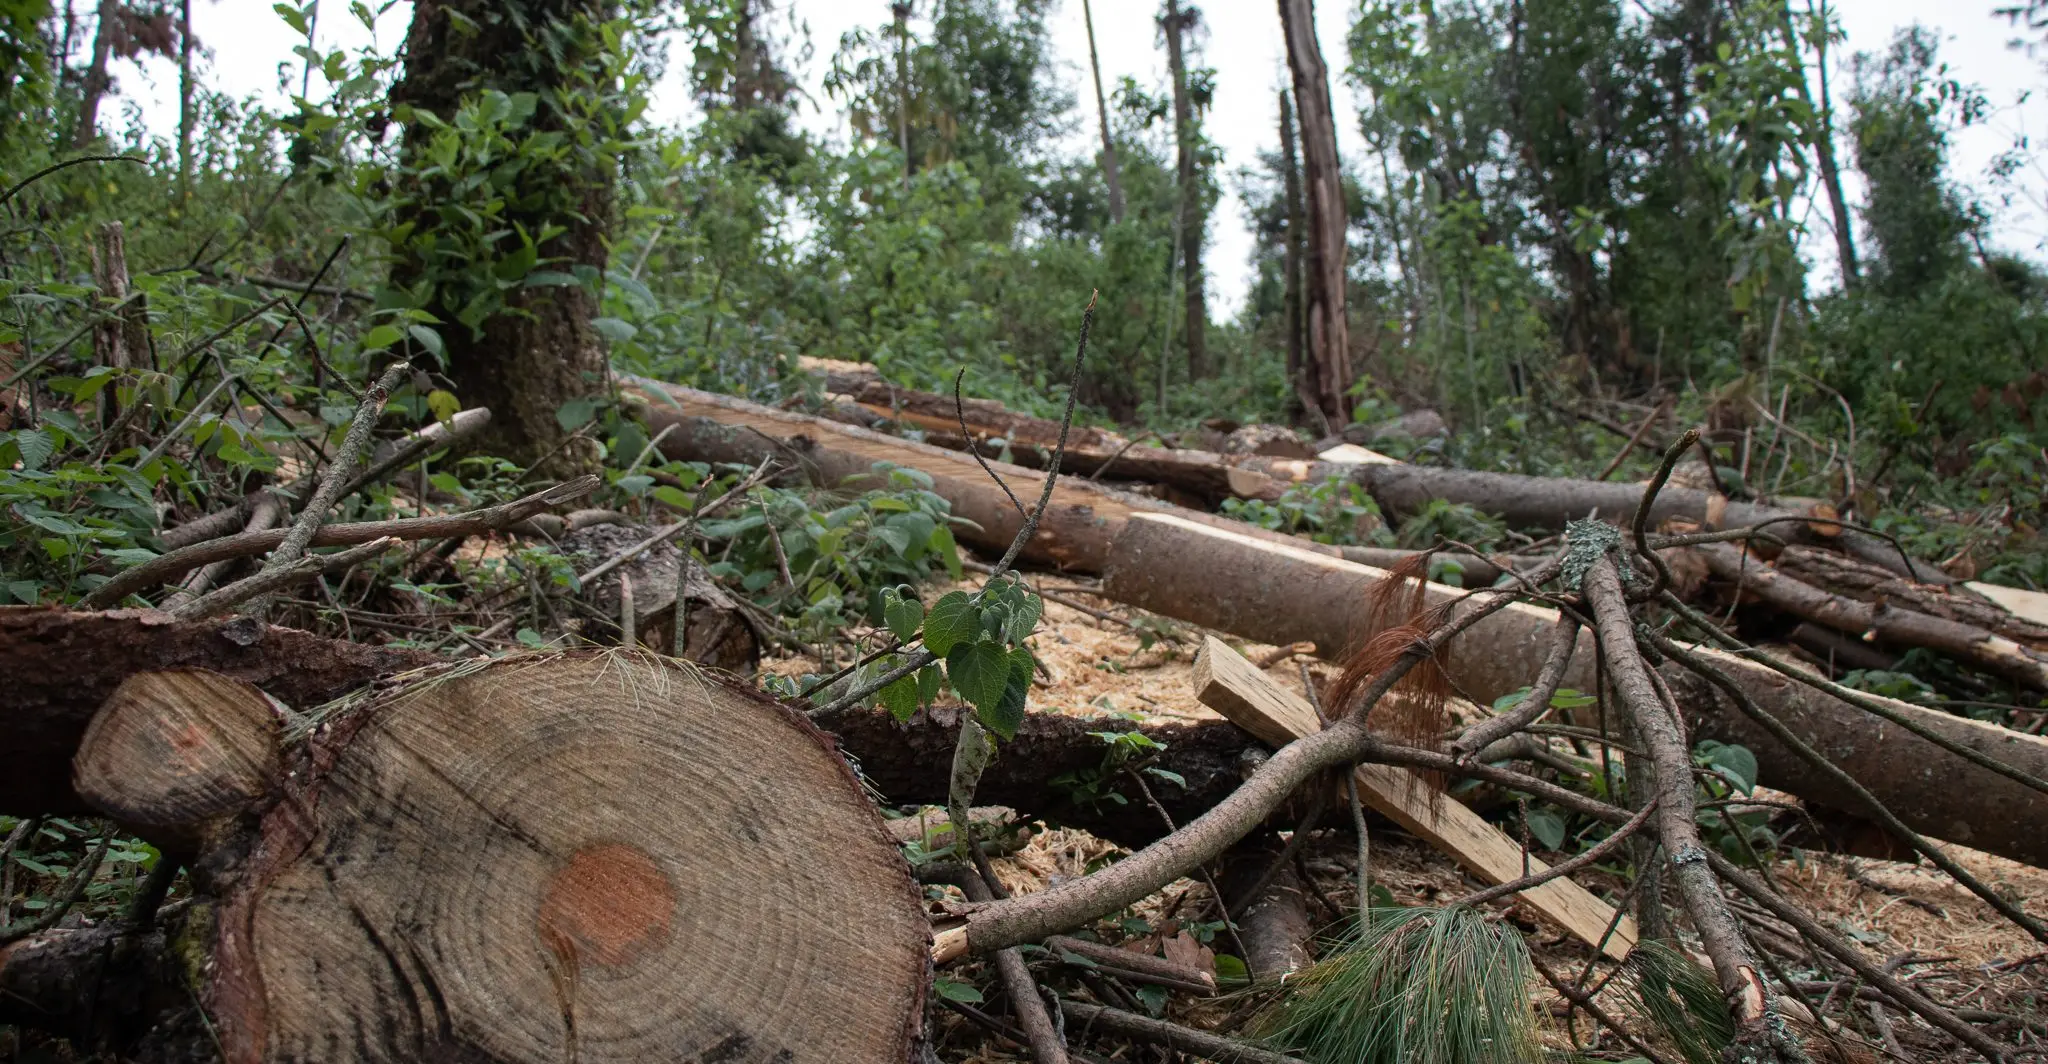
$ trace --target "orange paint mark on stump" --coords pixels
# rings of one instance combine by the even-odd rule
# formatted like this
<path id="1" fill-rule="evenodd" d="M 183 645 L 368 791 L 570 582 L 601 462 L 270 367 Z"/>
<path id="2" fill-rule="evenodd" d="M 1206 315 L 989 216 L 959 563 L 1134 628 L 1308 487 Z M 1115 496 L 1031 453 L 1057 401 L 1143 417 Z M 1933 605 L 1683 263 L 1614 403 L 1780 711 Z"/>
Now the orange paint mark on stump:
<path id="1" fill-rule="evenodd" d="M 574 958 L 612 967 L 630 963 L 646 950 L 664 945 L 670 935 L 675 899 L 675 889 L 655 863 L 643 850 L 620 843 L 603 843 L 582 848 L 547 882 L 536 927 L 543 943 L 559 954 L 573 950 Z"/>

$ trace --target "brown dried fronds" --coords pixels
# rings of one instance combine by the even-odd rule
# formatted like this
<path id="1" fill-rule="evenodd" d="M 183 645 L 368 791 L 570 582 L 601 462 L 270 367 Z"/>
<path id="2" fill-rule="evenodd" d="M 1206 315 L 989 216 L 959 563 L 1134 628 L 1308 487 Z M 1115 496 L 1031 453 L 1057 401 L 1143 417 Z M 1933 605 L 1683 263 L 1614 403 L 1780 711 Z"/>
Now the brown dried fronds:
<path id="1" fill-rule="evenodd" d="M 1428 604 L 1426 575 L 1429 557 L 1426 552 L 1406 560 L 1366 594 L 1364 621 L 1366 637 L 1344 663 L 1343 671 L 1329 692 L 1327 704 L 1333 721 L 1361 711 L 1369 714 L 1372 733 L 1403 745 L 1439 750 L 1454 721 L 1448 705 L 1453 691 L 1447 672 L 1449 647 L 1439 648 L 1414 665 L 1376 706 L 1357 707 L 1358 696 L 1384 671 L 1412 652 L 1426 649 L 1428 639 L 1449 621 L 1452 602 L 1433 607 Z M 1432 790 L 1441 790 L 1443 781 L 1438 773 L 1421 774 Z"/>
<path id="2" fill-rule="evenodd" d="M 1329 693 L 1327 702 L 1332 719 L 1341 719 L 1360 709 L 1355 704 L 1360 693 L 1404 656 L 1425 646 L 1428 639 L 1449 620 L 1450 603 L 1435 607 L 1428 604 L 1426 575 L 1429 555 L 1412 556 L 1390 572 L 1390 578 L 1374 585 L 1365 597 L 1363 623 L 1366 636 L 1343 664 L 1343 671 Z M 1433 652 L 1407 672 L 1378 706 L 1366 707 L 1375 733 L 1404 744 L 1427 745 L 1434 744 L 1452 723 L 1447 706 L 1453 690 L 1446 671 L 1449 647 Z"/>

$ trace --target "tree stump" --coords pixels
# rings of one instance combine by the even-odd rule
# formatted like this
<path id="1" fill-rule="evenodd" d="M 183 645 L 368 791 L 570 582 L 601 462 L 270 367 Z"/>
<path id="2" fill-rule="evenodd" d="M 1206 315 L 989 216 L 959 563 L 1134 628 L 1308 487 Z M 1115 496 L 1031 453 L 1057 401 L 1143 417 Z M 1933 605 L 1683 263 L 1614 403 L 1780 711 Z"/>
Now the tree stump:
<path id="1" fill-rule="evenodd" d="M 76 758 L 79 792 L 149 834 L 196 847 L 193 900 L 170 950 L 205 962 L 194 969 L 198 996 L 229 1063 L 435 1061 L 906 1062 L 915 1050 L 928 971 L 929 929 L 910 873 L 853 773 L 827 739 L 798 714 L 708 670 L 615 650 L 471 662 L 417 674 L 398 688 L 297 718 L 240 681 L 195 672 L 133 676 L 109 701 Z M 0 991 L 10 973 L 27 955 L 0 957 Z M 258 779 L 263 798 L 233 810 Z"/>

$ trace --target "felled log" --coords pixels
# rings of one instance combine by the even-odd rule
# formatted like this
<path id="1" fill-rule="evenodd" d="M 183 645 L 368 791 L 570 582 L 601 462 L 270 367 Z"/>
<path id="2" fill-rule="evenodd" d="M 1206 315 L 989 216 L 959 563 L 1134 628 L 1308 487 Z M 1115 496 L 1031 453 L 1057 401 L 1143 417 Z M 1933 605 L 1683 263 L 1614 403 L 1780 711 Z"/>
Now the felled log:
<path id="1" fill-rule="evenodd" d="M 458 664 L 289 729 L 261 690 L 226 678 L 162 672 L 133 675 L 109 700 L 77 756 L 82 793 L 150 839 L 194 846 L 192 918 L 170 943 L 227 1061 L 843 1061 L 899 1064 L 913 1058 L 928 971 L 929 930 L 911 874 L 848 765 L 802 716 L 718 674 L 636 653 L 584 652 Z M 0 956 L 0 987 L 42 951 L 31 941 Z"/>
<path id="2" fill-rule="evenodd" d="M 46 608 L 0 607 L 0 734 L 0 809 L 12 813 L 80 814 L 92 809 L 72 790 L 71 760 L 96 712 L 123 680 L 140 671 L 201 668 L 262 687 L 290 705 L 313 708 L 381 678 L 441 659 L 417 651 L 344 642 L 245 618 L 180 621 L 158 611 L 134 610 L 88 613 Z"/>
<path id="3" fill-rule="evenodd" d="M 754 464 L 772 456 L 799 468 L 812 482 L 830 486 L 873 484 L 875 463 L 884 462 L 919 470 L 933 478 L 932 490 L 949 501 L 953 513 L 974 523 L 954 529 L 958 539 L 971 546 L 1001 553 L 1020 530 L 1025 518 L 971 455 L 708 392 L 637 378 L 629 380 L 627 396 L 653 433 L 674 427 L 662 439 L 662 452 L 671 459 Z M 1022 557 L 1034 563 L 1085 572 L 1099 572 L 1108 556 L 1110 542 L 1131 513 L 1142 512 L 1172 513 L 1221 528 L 1246 528 L 1245 524 L 1063 475 L 1057 484 L 1048 510 Z M 1042 473 L 993 460 L 989 464 L 1021 498 L 1035 500 L 1043 485 Z M 1254 529 L 1247 533 L 1289 543 L 1293 538 Z"/>
<path id="4" fill-rule="evenodd" d="M 1885 568 L 1849 556 L 1810 547 L 1791 546 L 1770 562 L 1777 571 L 1819 588 L 1865 602 L 1880 603 L 1980 628 L 2038 649 L 2048 649 L 2048 623 L 2030 620 L 1978 590 L 1982 585 L 1970 584 L 1930 585 L 1915 583 Z M 1999 589 L 2009 595 L 2018 589 Z"/>
<path id="5" fill-rule="evenodd" d="M 1127 721 L 1031 713 L 983 773 L 975 795 L 978 802 L 1011 807 L 1024 816 L 1079 828 L 1133 849 L 1165 836 L 1167 829 L 1133 785 L 1115 771 L 1102 771 L 1108 746 L 1096 733 L 1140 729 L 1162 749 L 1150 764 L 1182 776 L 1186 786 L 1153 786 L 1154 795 L 1178 824 L 1187 822 L 1221 801 L 1241 782 L 1240 758 L 1257 744 L 1247 733 L 1224 721 L 1136 726 Z M 854 759 L 864 779 L 887 805 L 943 805 L 948 797 L 952 754 L 963 708 L 941 704 L 900 723 L 882 710 L 863 707 L 816 719 Z M 1124 796 L 1121 802 L 1106 796 L 1112 791 Z M 1053 784 L 1061 776 L 1077 782 Z"/>
<path id="6" fill-rule="evenodd" d="M 1160 515 L 1133 515 L 1114 545 L 1104 589 L 1110 597 L 1145 610 L 1268 643 L 1314 642 L 1324 657 L 1340 658 L 1363 638 L 1361 601 L 1387 573 L 1317 553 Z M 2048 867 L 2048 837 L 2038 827 L 2048 816 L 2048 796 L 1975 765 L 1830 695 L 1802 686 L 1759 664 L 1712 651 L 1702 651 L 1760 705 L 1866 786 L 1916 832 Z M 1531 684 L 1543 658 L 1555 612 L 1518 602 L 1479 623 L 1454 646 L 1447 670 L 1457 690 L 1482 704 Z M 1712 689 L 1672 662 L 1661 673 L 1679 696 L 1695 738 L 1743 744 L 1757 754 L 1763 783 L 1851 813 L 1860 809 L 1853 795 L 1811 768 Z M 1889 703 L 1892 710 L 1949 739 L 2041 778 L 2048 773 L 2048 740 L 1906 703 Z M 1595 690 L 1591 635 L 1585 632 L 1563 684 L 1581 691 Z M 1443 602 L 1462 593 L 1449 587 L 1431 586 L 1430 601 Z"/>
<path id="7" fill-rule="evenodd" d="M 1904 607 L 1884 597 L 1874 601 L 1837 594 L 1792 577 L 1729 543 L 1708 543 L 1691 549 L 1706 559 L 1713 575 L 1789 614 L 1871 641 L 1935 650 L 2038 691 L 2048 691 L 2048 653 L 2038 652 L 2005 636 L 1968 623 Z"/>

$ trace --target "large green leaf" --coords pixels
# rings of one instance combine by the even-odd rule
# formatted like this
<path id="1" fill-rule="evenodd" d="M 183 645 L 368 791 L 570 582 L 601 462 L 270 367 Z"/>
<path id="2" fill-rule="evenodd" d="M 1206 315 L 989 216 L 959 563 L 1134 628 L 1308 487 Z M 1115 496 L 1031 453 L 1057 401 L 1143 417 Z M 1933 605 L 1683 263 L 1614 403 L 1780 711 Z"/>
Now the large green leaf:
<path id="1" fill-rule="evenodd" d="M 982 639 L 972 642 L 963 642 L 953 647 L 946 660 L 948 681 L 955 691 L 979 710 L 990 710 L 997 706 L 1005 692 L 1011 670 L 1009 656 L 1000 644 L 991 639 Z"/>
<path id="2" fill-rule="evenodd" d="M 936 655 L 946 657 L 961 643 L 973 640 L 979 635 L 979 617 L 970 597 L 964 592 L 955 590 L 941 597 L 928 611 L 924 620 L 924 640 L 926 648 Z"/>

